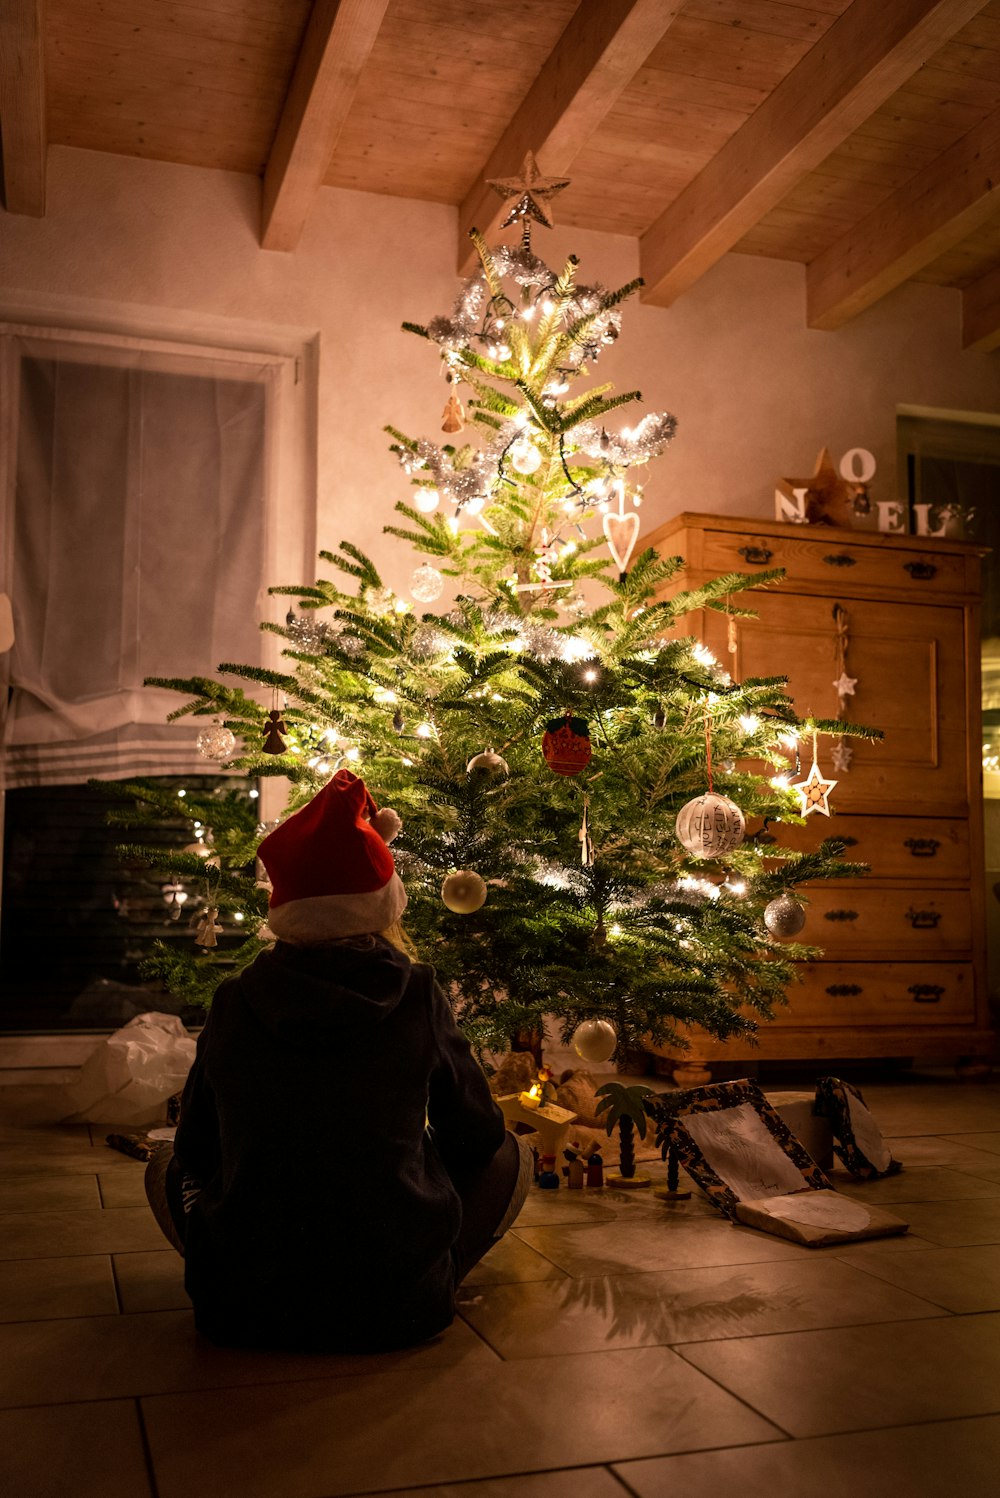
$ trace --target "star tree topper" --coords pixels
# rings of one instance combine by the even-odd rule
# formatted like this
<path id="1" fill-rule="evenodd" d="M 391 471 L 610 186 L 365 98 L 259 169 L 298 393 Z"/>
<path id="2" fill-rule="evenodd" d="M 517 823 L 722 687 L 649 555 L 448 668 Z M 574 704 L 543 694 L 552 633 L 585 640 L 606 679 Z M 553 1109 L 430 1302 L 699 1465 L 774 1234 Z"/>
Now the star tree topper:
<path id="1" fill-rule="evenodd" d="M 532 218 L 541 225 L 551 228 L 553 224 L 549 200 L 569 185 L 569 179 L 542 176 L 533 153 L 529 151 L 525 156 L 519 176 L 485 180 L 505 200 L 516 199 L 500 228 L 504 228 L 518 221 Z"/>

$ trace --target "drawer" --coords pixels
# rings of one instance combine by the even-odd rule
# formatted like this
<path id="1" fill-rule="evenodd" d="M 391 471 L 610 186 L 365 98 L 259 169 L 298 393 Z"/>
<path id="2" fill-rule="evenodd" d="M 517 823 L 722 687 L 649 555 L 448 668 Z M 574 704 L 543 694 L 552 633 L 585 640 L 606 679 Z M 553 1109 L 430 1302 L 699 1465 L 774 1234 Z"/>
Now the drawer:
<path id="1" fill-rule="evenodd" d="M 798 940 L 815 945 L 836 958 L 898 952 L 934 954 L 965 953 L 971 949 L 971 913 L 968 889 L 893 887 L 867 887 L 852 883 L 849 888 L 832 881 L 803 889 L 808 898 L 805 926 Z"/>
<path id="2" fill-rule="evenodd" d="M 894 538 L 889 545 L 846 540 L 842 531 L 826 533 L 791 526 L 787 537 L 705 530 L 700 565 L 712 577 L 734 571 L 751 573 L 777 568 L 785 569 L 789 583 L 800 582 L 850 594 L 853 589 L 905 594 L 908 601 L 917 602 L 922 595 L 961 594 L 967 589 L 965 556 L 907 547 Z"/>
<path id="3" fill-rule="evenodd" d="M 845 814 L 827 819 L 812 815 L 803 826 L 781 825 L 773 829 L 776 842 L 797 852 L 812 852 L 827 838 L 841 839 L 848 843 L 844 859 L 869 864 L 873 878 L 939 883 L 953 881 L 969 884 L 970 878 L 969 826 L 963 819 L 864 816 Z"/>
<path id="4" fill-rule="evenodd" d="M 788 1007 L 779 1008 L 772 1023 L 782 1028 L 799 1026 L 846 1027 L 869 1026 L 895 1026 L 918 1027 L 970 1022 L 975 1018 L 975 974 L 971 964 L 910 962 L 890 963 L 818 963 L 802 964 L 799 969 L 803 981 L 790 986 Z"/>

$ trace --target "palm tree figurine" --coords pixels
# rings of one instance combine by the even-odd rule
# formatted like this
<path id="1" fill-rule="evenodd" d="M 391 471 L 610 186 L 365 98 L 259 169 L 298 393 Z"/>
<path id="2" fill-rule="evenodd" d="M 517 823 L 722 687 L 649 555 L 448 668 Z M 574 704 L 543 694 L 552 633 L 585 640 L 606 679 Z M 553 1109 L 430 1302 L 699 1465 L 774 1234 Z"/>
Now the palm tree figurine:
<path id="1" fill-rule="evenodd" d="M 634 1134 L 637 1128 L 640 1139 L 644 1139 L 647 1132 L 647 1119 L 643 1099 L 654 1090 L 644 1085 L 626 1086 L 617 1082 L 609 1082 L 596 1089 L 599 1100 L 596 1110 L 598 1114 L 605 1114 L 603 1121 L 610 1137 L 617 1123 L 619 1135 L 619 1173 L 610 1173 L 606 1179 L 608 1185 L 629 1188 L 641 1188 L 651 1186 L 651 1177 L 636 1174 Z"/>

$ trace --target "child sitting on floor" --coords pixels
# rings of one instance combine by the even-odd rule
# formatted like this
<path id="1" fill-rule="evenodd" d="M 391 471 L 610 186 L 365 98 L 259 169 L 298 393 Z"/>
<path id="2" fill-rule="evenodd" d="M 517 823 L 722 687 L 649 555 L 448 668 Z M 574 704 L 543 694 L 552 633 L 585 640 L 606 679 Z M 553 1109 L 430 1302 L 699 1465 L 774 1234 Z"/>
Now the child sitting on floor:
<path id="1" fill-rule="evenodd" d="M 532 1156 L 509 1132 L 431 968 L 408 957 L 398 922 L 407 900 L 387 844 L 401 824 L 392 810 L 379 811 L 362 780 L 343 769 L 302 809 L 276 828 L 258 849 L 272 883 L 268 921 L 277 943 L 217 990 L 184 1092 L 176 1142 L 153 1158 L 146 1172 L 149 1200 L 167 1236 L 186 1258 L 185 1282 L 201 1332 L 226 1345 L 321 1351 L 374 1351 L 411 1345 L 438 1334 L 453 1320 L 455 1286 L 511 1224 L 527 1195 Z"/>

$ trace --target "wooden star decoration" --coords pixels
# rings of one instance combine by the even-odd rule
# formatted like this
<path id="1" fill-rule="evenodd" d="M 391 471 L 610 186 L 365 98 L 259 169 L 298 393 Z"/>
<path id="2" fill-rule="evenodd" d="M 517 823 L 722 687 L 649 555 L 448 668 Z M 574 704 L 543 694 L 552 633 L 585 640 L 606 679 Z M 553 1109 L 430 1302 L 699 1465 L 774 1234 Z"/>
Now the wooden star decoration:
<path id="1" fill-rule="evenodd" d="M 845 671 L 840 676 L 833 684 L 840 698 L 842 699 L 849 695 L 854 696 L 857 678 L 850 678 Z"/>
<path id="2" fill-rule="evenodd" d="M 800 810 L 803 817 L 817 812 L 828 817 L 831 815 L 829 797 L 838 782 L 824 779 L 819 770 L 818 764 L 814 761 L 805 780 L 795 783 L 792 787 L 798 794 L 801 804 Z"/>
<path id="3" fill-rule="evenodd" d="M 845 773 L 849 771 L 851 760 L 853 756 L 853 747 L 842 739 L 833 746 L 831 753 L 831 759 L 834 767 L 838 772 Z"/>
<path id="4" fill-rule="evenodd" d="M 546 227 L 552 227 L 554 221 L 548 204 L 550 199 L 569 185 L 569 179 L 541 176 L 533 152 L 529 151 L 525 156 L 519 176 L 485 180 L 505 200 L 516 199 L 501 227 L 529 218 Z"/>
<path id="5" fill-rule="evenodd" d="M 852 524 L 853 505 L 859 486 L 844 480 L 834 466 L 829 449 L 823 448 L 818 457 L 815 472 L 809 478 L 782 478 L 781 483 L 789 497 L 794 498 L 796 490 L 805 490 L 805 509 L 807 523 L 848 526 Z"/>

